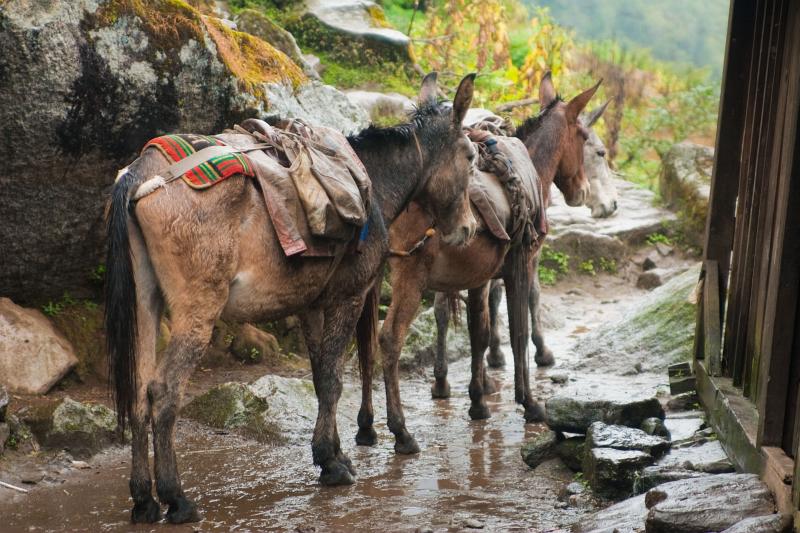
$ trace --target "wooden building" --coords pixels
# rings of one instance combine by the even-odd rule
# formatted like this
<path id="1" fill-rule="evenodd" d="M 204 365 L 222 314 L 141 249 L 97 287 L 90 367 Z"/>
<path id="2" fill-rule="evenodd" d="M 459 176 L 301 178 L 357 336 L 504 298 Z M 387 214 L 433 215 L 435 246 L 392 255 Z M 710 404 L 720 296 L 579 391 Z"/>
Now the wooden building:
<path id="1" fill-rule="evenodd" d="M 794 514 L 796 527 L 800 526 L 800 416 L 800 307 L 800 146 L 800 0 L 731 0 L 719 122 L 705 238 L 702 299 L 699 305 L 694 367 L 700 397 L 721 440 L 739 470 L 759 473 L 775 492 L 781 512 Z"/>

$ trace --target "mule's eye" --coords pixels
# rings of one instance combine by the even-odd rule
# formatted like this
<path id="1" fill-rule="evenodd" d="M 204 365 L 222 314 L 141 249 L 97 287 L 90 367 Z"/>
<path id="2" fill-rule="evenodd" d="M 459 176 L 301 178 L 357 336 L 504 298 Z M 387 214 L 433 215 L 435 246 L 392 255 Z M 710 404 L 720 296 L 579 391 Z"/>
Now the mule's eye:
<path id="1" fill-rule="evenodd" d="M 475 158 L 476 158 L 476 154 L 474 151 L 470 151 L 467 156 L 468 160 L 470 163 L 474 162 Z"/>
<path id="2" fill-rule="evenodd" d="M 605 150 L 599 150 L 595 153 L 602 158 L 604 158 L 606 154 Z"/>

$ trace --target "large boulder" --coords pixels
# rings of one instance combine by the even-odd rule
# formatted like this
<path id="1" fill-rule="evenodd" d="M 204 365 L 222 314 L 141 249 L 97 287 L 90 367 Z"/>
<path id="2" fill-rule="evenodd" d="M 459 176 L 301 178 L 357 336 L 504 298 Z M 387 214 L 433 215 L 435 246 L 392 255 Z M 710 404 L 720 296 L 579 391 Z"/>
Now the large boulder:
<path id="1" fill-rule="evenodd" d="M 403 95 L 396 93 L 383 93 L 370 91 L 356 90 L 346 92 L 348 99 L 355 104 L 363 108 L 369 115 L 371 121 L 376 124 L 399 123 L 414 109 L 414 104 L 411 99 Z"/>
<path id="2" fill-rule="evenodd" d="M 683 229 L 692 244 L 701 246 L 710 192 L 710 180 L 713 166 L 714 152 L 713 148 L 685 141 L 672 146 L 663 158 L 659 186 L 661 198 L 669 207 L 679 210 L 682 214 Z"/>
<path id="3" fill-rule="evenodd" d="M 49 391 L 52 386 L 78 364 L 73 348 L 67 339 L 59 333 L 42 313 L 37 310 L 23 308 L 14 304 L 9 298 L 0 298 L 0 382 L 13 392 L 29 394 L 43 394 Z"/>
<path id="4" fill-rule="evenodd" d="M 65 449 L 77 458 L 86 458 L 116 442 L 118 438 L 116 414 L 110 409 L 100 404 L 86 404 L 66 398 L 61 401 L 34 409 L 24 415 L 24 420 L 42 446 L 52 449 Z"/>
<path id="5" fill-rule="evenodd" d="M 407 371 L 431 366 L 434 362 L 437 339 L 437 328 L 434 308 L 430 307 L 419 312 L 409 327 L 407 336 L 401 354 L 399 362 L 400 368 Z M 470 346 L 468 332 L 463 305 L 459 302 L 461 317 L 460 324 L 449 324 L 446 342 L 447 347 L 446 354 L 448 361 L 453 361 L 470 355 Z"/>
<path id="6" fill-rule="evenodd" d="M 391 26 L 386 19 L 382 8 L 377 4 L 369 0 L 307 0 L 293 15 L 287 17 L 286 26 L 304 47 L 326 53 L 336 59 L 358 64 L 379 65 L 387 62 L 404 63 L 413 63 L 409 37 Z"/>
<path id="7" fill-rule="evenodd" d="M 0 245 L 5 257 L 0 273 L 0 292 L 22 302 L 61 295 L 64 289 L 79 297 L 90 290 L 89 273 L 101 262 L 105 194 L 119 169 L 130 162 L 149 138 L 171 131 L 215 133 L 247 117 L 280 114 L 351 131 L 367 124 L 366 114 L 334 89 L 308 80 L 301 69 L 283 53 L 257 37 L 235 31 L 215 17 L 204 16 L 182 0 L 157 0 L 145 4 L 137 0 L 77 0 L 70 2 L 32 2 L 28 0 L 10 0 L 0 3 L 0 154 L 5 168 L 0 175 L 0 208 L 4 222 L 0 228 Z"/>
<path id="8" fill-rule="evenodd" d="M 278 430 L 266 422 L 263 415 L 268 410 L 268 404 L 266 400 L 255 395 L 251 389 L 246 384 L 231 382 L 215 386 L 207 392 L 195 398 L 183 408 L 182 414 L 187 417 L 198 421 L 213 428 L 223 430 L 237 430 L 248 437 L 264 442 L 272 442 L 279 441 L 280 437 Z"/>
<path id="9" fill-rule="evenodd" d="M 577 365 L 579 369 L 622 374 L 629 373 L 633 365 L 639 365 L 642 372 L 663 372 L 669 365 L 690 360 L 695 328 L 696 305 L 689 300 L 696 286 L 699 274 L 699 264 L 671 279 L 647 295 L 621 319 L 604 324 L 581 338 L 575 348 L 580 361 Z"/>
<path id="10" fill-rule="evenodd" d="M 654 459 L 649 453 L 636 450 L 623 450 L 611 448 L 594 448 L 586 452 L 583 465 L 583 473 L 594 491 L 599 494 L 609 498 L 628 497 L 633 493 L 634 485 L 640 471 L 653 463 Z"/>
<path id="11" fill-rule="evenodd" d="M 546 430 L 524 444 L 521 449 L 521 454 L 523 461 L 531 468 L 535 468 L 545 461 L 551 458 L 555 453 L 556 446 L 558 442 L 557 436 L 554 431 Z"/>
<path id="12" fill-rule="evenodd" d="M 571 385 L 546 401 L 546 409 L 547 423 L 551 429 L 558 431 L 584 434 L 593 423 L 597 422 L 638 428 L 644 420 L 653 417 L 665 418 L 664 410 L 658 399 L 649 392 L 612 387 L 602 390 L 589 390 L 580 385 Z"/>

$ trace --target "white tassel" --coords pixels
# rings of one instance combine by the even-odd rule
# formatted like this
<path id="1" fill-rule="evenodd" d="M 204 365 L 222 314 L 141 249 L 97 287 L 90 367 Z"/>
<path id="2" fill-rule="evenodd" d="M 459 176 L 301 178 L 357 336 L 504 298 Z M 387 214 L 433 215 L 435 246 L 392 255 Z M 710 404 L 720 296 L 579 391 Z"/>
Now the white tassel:
<path id="1" fill-rule="evenodd" d="M 115 179 L 115 183 L 117 182 L 128 172 L 129 168 L 128 166 L 127 166 L 118 171 L 118 172 Z"/>
<path id="2" fill-rule="evenodd" d="M 165 180 L 161 175 L 156 175 L 156 176 L 145 182 L 141 184 L 134 195 L 133 200 L 136 201 L 150 194 L 165 185 Z"/>

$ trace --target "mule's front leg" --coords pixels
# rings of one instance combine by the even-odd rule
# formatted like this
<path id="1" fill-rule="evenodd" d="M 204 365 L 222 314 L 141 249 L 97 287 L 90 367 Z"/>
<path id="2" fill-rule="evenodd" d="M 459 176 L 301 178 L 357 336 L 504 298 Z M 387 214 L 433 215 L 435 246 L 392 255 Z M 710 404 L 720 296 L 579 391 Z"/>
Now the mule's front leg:
<path id="1" fill-rule="evenodd" d="M 393 290 L 392 301 L 380 333 L 380 344 L 383 356 L 384 378 L 386 392 L 387 412 L 387 423 L 390 430 L 395 436 L 395 452 L 401 454 L 417 454 L 420 450 L 418 444 L 407 430 L 400 397 L 398 368 L 399 358 L 409 326 L 413 320 L 421 299 L 421 284 L 415 279 L 411 277 L 402 278 L 398 276 L 400 282 L 395 283 L 393 279 Z M 397 272 L 392 272 L 393 278 Z"/>
<path id="2" fill-rule="evenodd" d="M 447 348 L 447 336 L 450 317 L 450 313 L 449 298 L 447 294 L 442 292 L 436 292 L 434 302 L 434 312 L 437 328 L 437 340 L 434 364 L 434 374 L 435 380 L 431 388 L 432 397 L 435 399 L 445 399 L 450 397 L 450 387 L 447 380 L 448 366 L 447 356 L 446 352 Z"/>
<path id="3" fill-rule="evenodd" d="M 353 316 L 358 316 L 362 309 L 363 298 L 352 298 L 322 311 L 308 311 L 301 315 L 311 361 L 314 385 L 318 401 L 318 414 L 312 441 L 312 455 L 314 464 L 321 466 L 320 482 L 324 485 L 349 485 L 355 482 L 355 471 L 350 460 L 342 453 L 336 422 L 336 409 L 342 390 L 343 350 L 352 337 L 354 330 Z"/>
<path id="4" fill-rule="evenodd" d="M 489 298 L 490 339 L 489 349 L 489 353 L 487 357 L 487 363 L 490 368 L 501 368 L 505 366 L 505 355 L 500 347 L 501 343 L 499 308 L 501 303 L 503 291 L 503 283 L 499 280 L 492 280 L 490 287 Z"/>
<path id="5" fill-rule="evenodd" d="M 487 379 L 484 363 L 484 355 L 489 344 L 490 329 L 489 324 L 488 301 L 489 286 L 487 282 L 481 287 L 469 291 L 468 303 L 467 308 L 472 360 L 472 376 L 469 388 L 471 403 L 469 414 L 473 420 L 485 419 L 491 416 L 484 398 L 485 392 L 485 383 Z"/>
<path id="6" fill-rule="evenodd" d="M 169 344 L 160 362 L 155 378 L 148 388 L 149 399 L 152 405 L 156 480 L 156 490 L 160 501 L 169 506 L 166 518 L 171 523 L 182 523 L 199 521 L 200 517 L 195 503 L 186 498 L 181 484 L 174 447 L 175 429 L 183 389 L 195 366 L 204 352 L 211 334 L 212 323 L 201 329 L 176 327 Z"/>
<path id="7" fill-rule="evenodd" d="M 531 319 L 531 337 L 535 347 L 536 347 L 535 362 L 538 366 L 552 366 L 555 362 L 554 356 L 552 352 L 545 344 L 541 326 L 540 313 L 540 294 L 541 290 L 538 273 L 539 256 L 537 255 L 533 260 L 533 274 L 531 277 L 531 287 L 529 297 L 529 308 Z"/>

